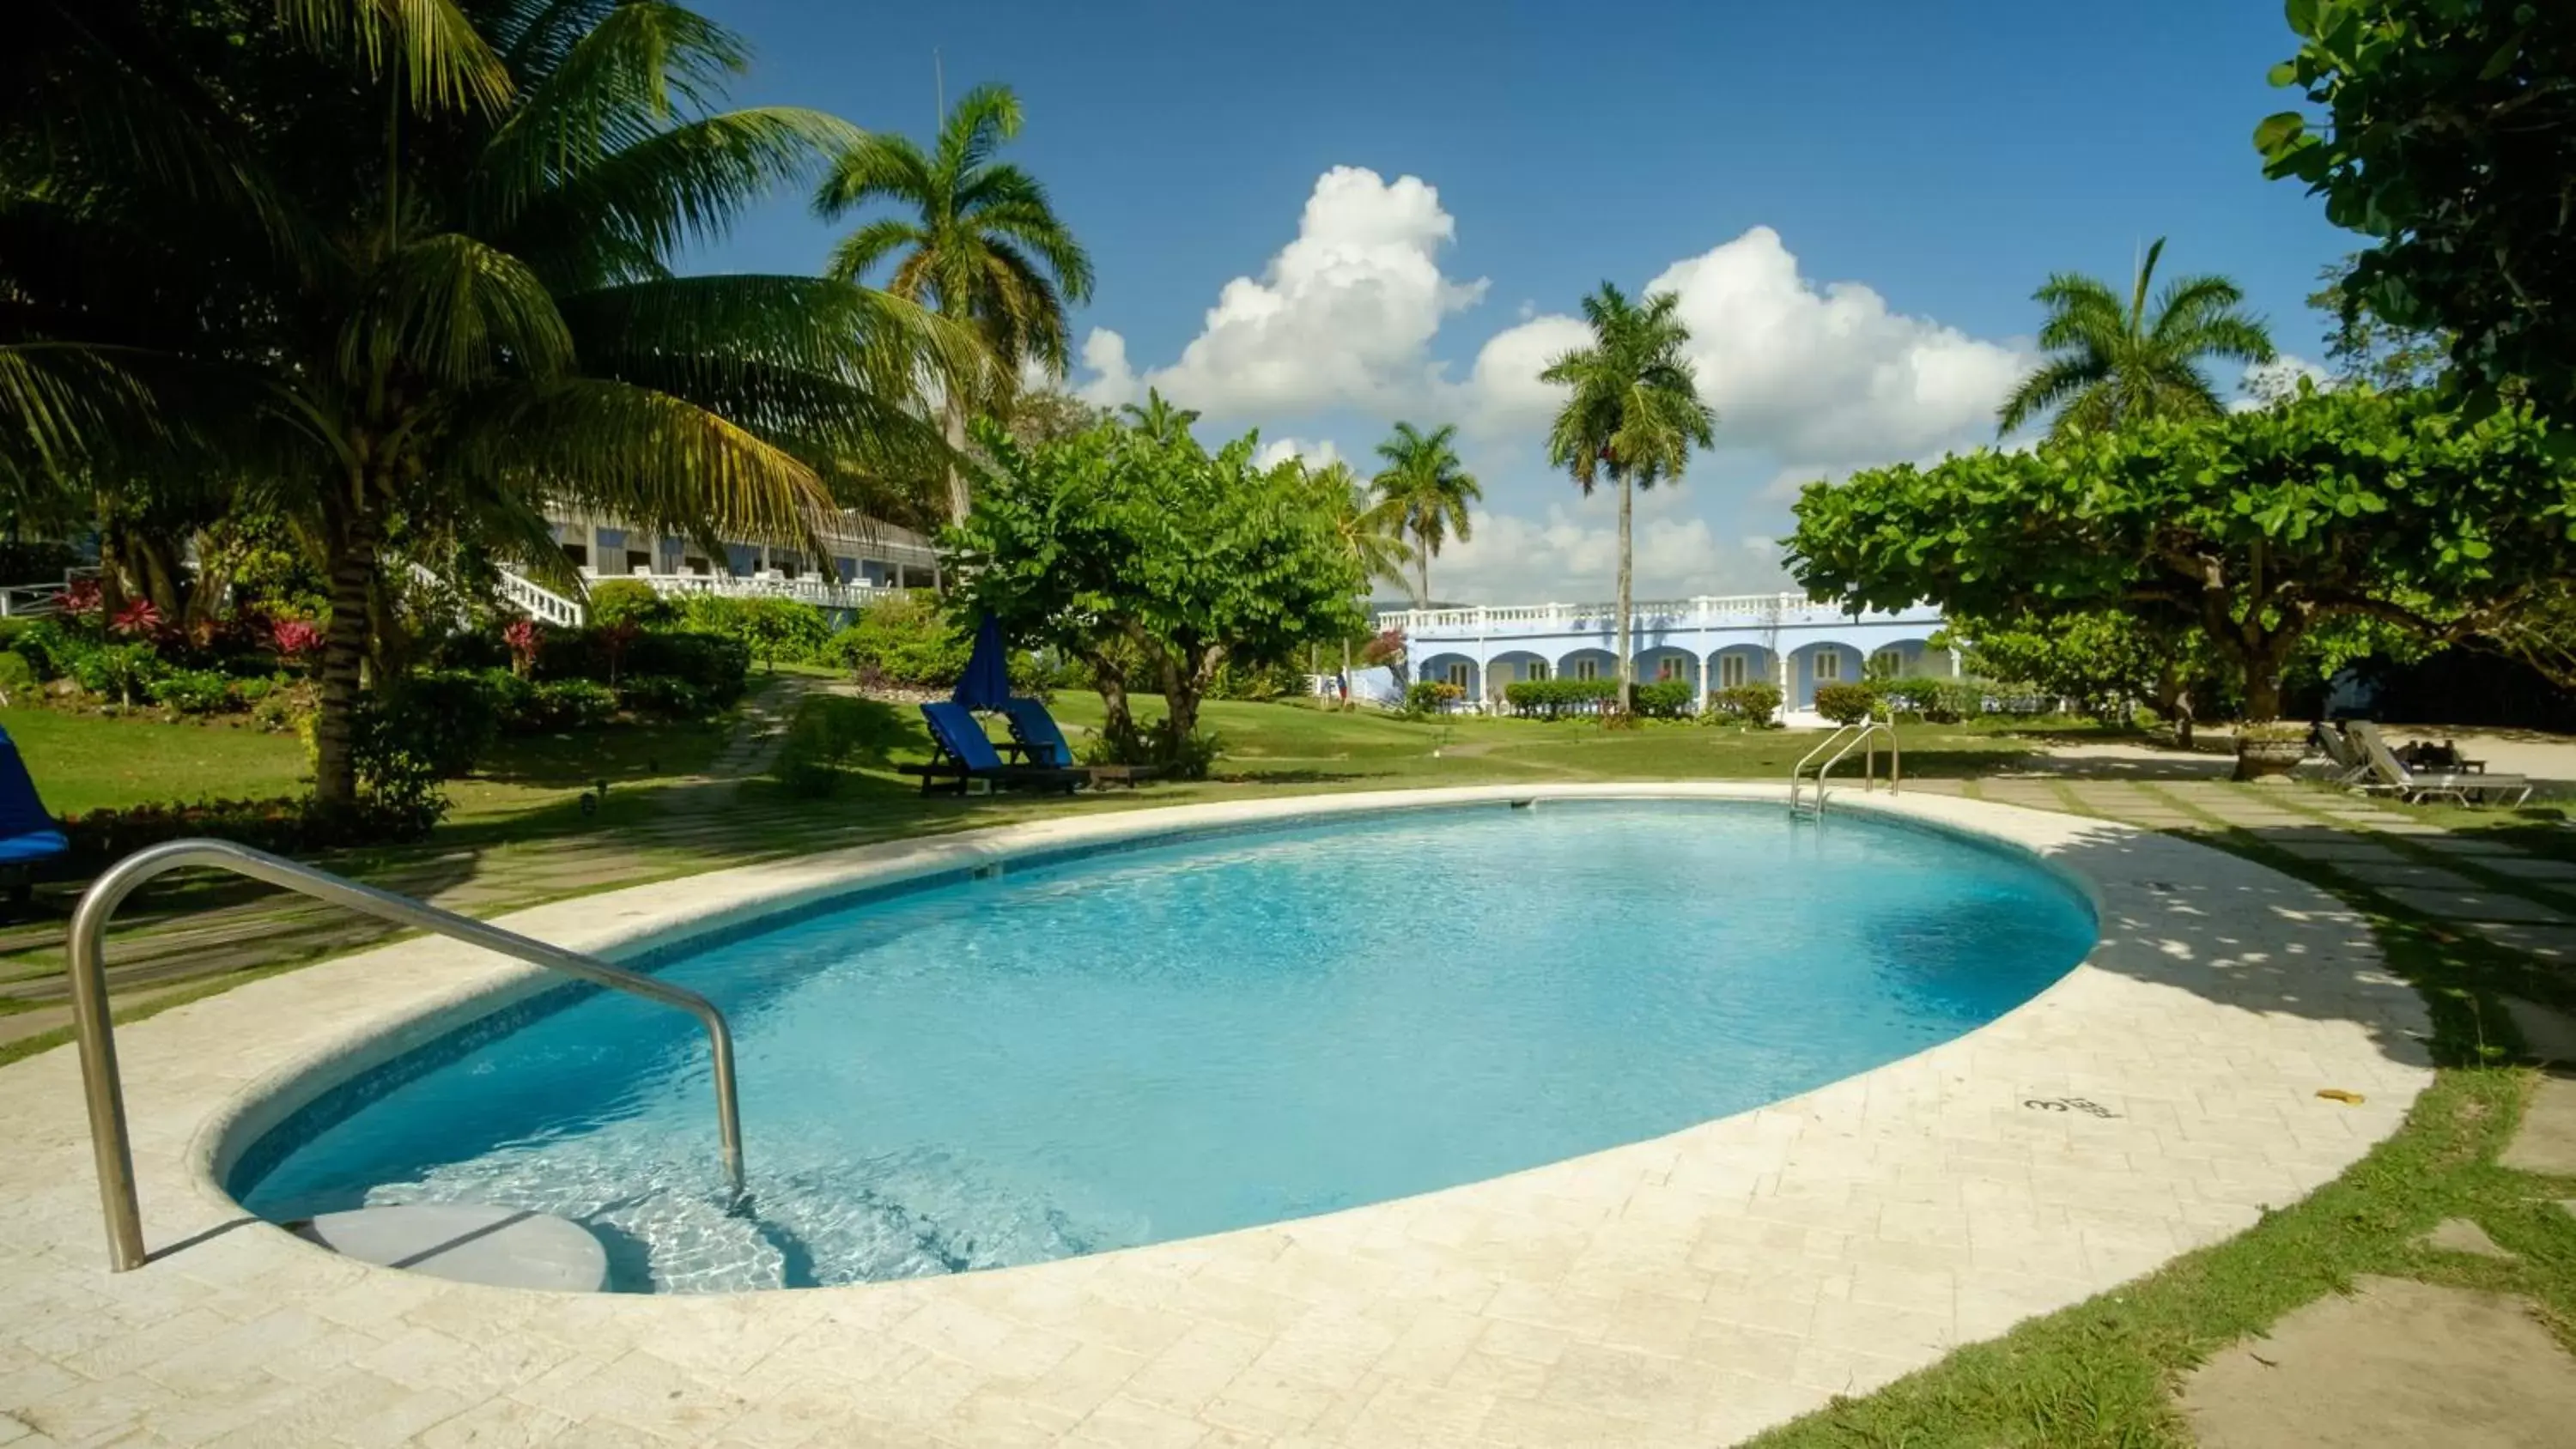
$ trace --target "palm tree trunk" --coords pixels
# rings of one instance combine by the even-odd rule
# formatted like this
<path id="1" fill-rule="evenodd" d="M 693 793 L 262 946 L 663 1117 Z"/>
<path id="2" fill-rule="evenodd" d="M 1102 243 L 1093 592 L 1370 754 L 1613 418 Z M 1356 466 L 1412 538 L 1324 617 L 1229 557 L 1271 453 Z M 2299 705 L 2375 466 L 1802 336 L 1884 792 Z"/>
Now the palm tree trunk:
<path id="1" fill-rule="evenodd" d="M 949 521 L 953 524 L 963 524 L 971 507 L 967 477 L 963 470 L 952 464 L 948 471 L 947 485 Z M 952 385 L 951 394 L 943 403 L 943 433 L 950 447 L 962 451 L 967 440 L 962 406 L 954 396 Z"/>
<path id="2" fill-rule="evenodd" d="M 1616 617 L 1619 679 L 1619 713 L 1624 716 L 1632 712 L 1633 667 L 1631 652 L 1632 557 L 1631 544 L 1633 485 L 1623 472 L 1619 478 L 1620 494 Z"/>
<path id="3" fill-rule="evenodd" d="M 328 814 L 344 815 L 356 807 L 357 783 L 353 747 L 354 717 L 361 699 L 362 668 L 367 654 L 377 544 L 375 520 L 361 508 L 339 531 L 329 582 L 330 618 L 320 665 L 319 707 L 314 724 L 317 804 Z"/>
<path id="4" fill-rule="evenodd" d="M 1426 535 L 1417 531 L 1417 554 L 1416 559 L 1417 581 L 1415 604 L 1418 609 L 1427 609 L 1431 606 L 1428 582 L 1428 568 L 1431 549 Z"/>

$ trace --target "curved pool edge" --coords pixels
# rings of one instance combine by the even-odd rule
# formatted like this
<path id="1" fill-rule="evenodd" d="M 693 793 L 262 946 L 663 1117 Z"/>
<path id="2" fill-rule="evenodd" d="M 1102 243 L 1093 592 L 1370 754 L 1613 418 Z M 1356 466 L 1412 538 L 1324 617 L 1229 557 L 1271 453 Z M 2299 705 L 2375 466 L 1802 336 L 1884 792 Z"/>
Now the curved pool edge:
<path id="1" fill-rule="evenodd" d="M 143 1272 L 89 1284 L 122 1295 L 270 1283 L 265 1299 L 383 1300 L 391 1325 L 421 1312 L 591 1354 L 601 1333 L 709 1392 L 775 1358 L 848 1393 L 852 1412 L 914 1432 L 949 1432 L 973 1402 L 1049 1425 L 1089 1392 L 1046 1385 L 1074 1357 L 1146 1364 L 1219 1333 L 1266 1361 L 1303 1392 L 1415 1411 L 1468 1394 L 1486 1415 L 1522 1413 L 1496 1359 L 1536 1364 L 1534 1403 L 1560 1403 L 1559 1372 L 1655 1371 L 1594 1411 L 1603 1432 L 1640 1404 L 1674 1432 L 1745 1432 L 1913 1369 L 1953 1347 L 2137 1275 L 2329 1180 L 2392 1129 L 2426 1080 L 2415 995 L 2381 971 L 2364 927 L 2316 889 L 2191 843 L 2093 821 L 1940 796 L 1839 796 L 1835 804 L 2007 842 L 2075 874 L 2104 931 L 2087 960 L 2020 1008 L 1952 1041 L 1790 1099 L 1657 1138 L 1458 1187 L 1286 1223 L 963 1277 L 766 1294 L 567 1300 L 444 1284 L 344 1262 L 244 1216 L 219 1183 L 232 1155 L 299 1103 L 405 1047 L 547 983 L 541 974 L 434 942 L 408 942 L 247 986 L 126 1029 L 148 1240 L 159 1246 L 219 1231 Z M 1481 787 L 1227 802 L 1015 825 L 709 873 L 517 912 L 502 923 L 581 949 L 615 952 L 689 922 L 693 934 L 861 886 L 1064 845 L 1199 826 L 1526 798 L 1780 799 L 1778 788 L 1733 783 Z M 0 1157 L 0 1176 L 44 1189 L 43 1250 L 57 1273 L 97 1261 L 95 1201 L 58 1137 Z M 834 1326 L 838 1367 L 769 1339 L 760 1360 L 691 1336 L 710 1319 Z M 488 1412 L 555 1403 L 548 1366 L 475 1380 Z M 1432 1323 L 1465 1343 L 1437 1375 L 1411 1372 Z M 0 1107 L 65 1058 L 54 1053 L 0 1072 Z M 972 1386 L 945 1405 L 888 1391 L 922 1374 Z M 1119 1406 L 1120 1379 L 1060 1429 Z M 215 1044 L 263 1051 L 257 1068 L 217 1059 Z M 2363 1091 L 2361 1108 L 2316 1101 L 2326 1085 Z M 52 1182 L 31 1182 L 15 1163 L 56 1158 Z M 1175 1412 L 1171 1402 L 1129 1394 L 1123 1412 Z M 1453 1382 L 1473 1361 L 1495 1381 L 1471 1392 Z M 1187 1413 L 1236 1430 L 1210 1397 Z M 1724 1377 L 1738 1390 L 1718 1404 L 1699 1381 Z"/>

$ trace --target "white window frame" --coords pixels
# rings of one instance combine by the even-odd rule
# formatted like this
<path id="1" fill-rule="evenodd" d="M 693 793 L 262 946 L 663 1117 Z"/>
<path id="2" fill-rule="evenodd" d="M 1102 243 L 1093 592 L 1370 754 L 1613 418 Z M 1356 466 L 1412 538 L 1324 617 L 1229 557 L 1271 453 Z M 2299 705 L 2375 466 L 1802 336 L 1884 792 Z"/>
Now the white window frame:
<path id="1" fill-rule="evenodd" d="M 1463 691 L 1469 687 L 1471 665 L 1466 661 L 1451 661 L 1446 668 L 1447 682 Z"/>
<path id="2" fill-rule="evenodd" d="M 1599 661 L 1588 657 L 1575 661 L 1575 679 L 1582 681 L 1591 681 L 1599 678 Z"/>
<path id="3" fill-rule="evenodd" d="M 1719 656 L 1719 688 L 1735 688 L 1743 686 L 1750 682 L 1750 660 L 1745 654 L 1733 653 Z"/>
<path id="4" fill-rule="evenodd" d="M 1841 680 L 1841 653 L 1837 648 L 1818 651 L 1811 659 L 1811 674 L 1817 683 L 1835 683 Z"/>
<path id="5" fill-rule="evenodd" d="M 1870 657 L 1870 666 L 1881 671 L 1888 678 L 1900 677 L 1904 670 L 1904 659 L 1900 650 L 1892 648 L 1875 651 Z"/>

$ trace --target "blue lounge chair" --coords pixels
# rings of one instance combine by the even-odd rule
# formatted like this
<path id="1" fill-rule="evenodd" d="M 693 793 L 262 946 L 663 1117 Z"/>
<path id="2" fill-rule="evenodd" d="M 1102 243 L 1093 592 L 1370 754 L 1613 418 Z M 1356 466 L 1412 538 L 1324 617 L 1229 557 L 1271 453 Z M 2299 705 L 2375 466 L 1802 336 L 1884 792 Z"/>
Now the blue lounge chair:
<path id="1" fill-rule="evenodd" d="M 64 832 L 42 804 L 32 780 L 6 730 L 0 728 L 0 888 L 13 903 L 23 903 L 31 892 L 33 866 L 67 854 L 70 845 Z"/>
<path id="2" fill-rule="evenodd" d="M 1031 698 L 1009 698 L 1001 708 L 1011 733 L 1031 764 L 1069 769 L 1074 763 L 1071 749 L 1061 730 L 1041 701 Z"/>
<path id="3" fill-rule="evenodd" d="M 938 756 L 928 764 L 900 766 L 900 772 L 920 776 L 924 795 L 943 790 L 963 796 L 973 781 L 981 779 L 994 789 L 1010 786 L 1071 791 L 1090 780 L 1088 771 L 1045 765 L 1013 765 L 1004 761 L 981 725 L 968 710 L 952 701 L 933 701 L 920 706 Z"/>

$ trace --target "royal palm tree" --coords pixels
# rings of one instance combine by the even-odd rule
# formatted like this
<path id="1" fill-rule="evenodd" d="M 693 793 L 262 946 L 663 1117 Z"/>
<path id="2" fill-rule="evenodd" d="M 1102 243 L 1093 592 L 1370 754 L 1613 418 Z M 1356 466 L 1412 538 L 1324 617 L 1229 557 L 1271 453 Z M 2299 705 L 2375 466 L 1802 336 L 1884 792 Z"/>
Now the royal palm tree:
<path id="1" fill-rule="evenodd" d="M 1371 480 L 1380 505 L 1392 513 L 1403 532 L 1411 535 L 1416 607 L 1430 607 L 1429 564 L 1453 534 L 1461 543 L 1471 538 L 1470 505 L 1482 500 L 1481 486 L 1464 468 L 1454 448 L 1456 426 L 1444 425 L 1426 433 L 1409 422 L 1397 422 L 1394 433 L 1377 447 L 1377 455 L 1388 465 Z"/>
<path id="2" fill-rule="evenodd" d="M 1147 400 L 1143 405 L 1131 403 L 1121 405 L 1119 412 L 1129 426 L 1157 443 L 1170 443 L 1192 438 L 1191 429 L 1201 416 L 1198 410 L 1179 408 L 1155 389 L 1149 388 Z"/>
<path id="3" fill-rule="evenodd" d="M 2186 277 L 2169 283 L 2150 305 L 2150 290 L 2165 241 L 2160 237 L 2143 255 L 2126 303 L 2099 279 L 2068 273 L 2054 274 L 2033 296 L 2048 313 L 2037 338 L 2051 356 L 2019 385 L 2000 410 L 1998 435 L 2008 434 L 2055 407 L 2051 437 L 2077 430 L 2104 431 L 2152 419 L 2218 416 L 2226 406 L 2198 365 L 2207 358 L 2250 364 L 2272 361 L 2276 353 L 2263 320 L 2242 311 L 2243 293 L 2232 281 L 2213 275 Z"/>
<path id="4" fill-rule="evenodd" d="M 1063 377 L 1071 356 L 1066 307 L 1088 301 L 1094 281 L 1090 258 L 1052 208 L 1043 186 L 1019 166 L 993 158 L 1022 128 L 1022 108 L 1009 88 L 983 85 L 964 95 L 944 120 L 930 153 L 900 135 L 871 134 L 847 144 L 813 198 L 817 214 L 831 220 L 876 201 L 891 202 L 906 213 L 872 220 L 842 240 L 831 255 L 828 275 L 854 282 L 886 259 L 896 258 L 886 290 L 972 326 L 998 363 L 989 380 L 1006 393 L 1032 364 L 1051 378 Z M 961 445 L 970 399 L 952 392 L 942 401 L 949 440 Z M 951 518 L 963 519 L 969 503 L 965 472 L 957 467 L 948 473 Z"/>
<path id="5" fill-rule="evenodd" d="M 1632 514 L 1634 490 L 1681 478 L 1692 446 L 1712 447 L 1717 414 L 1697 393 L 1694 367 L 1682 350 L 1690 334 L 1678 317 L 1675 293 L 1654 293 L 1636 305 L 1609 282 L 1581 304 L 1594 338 L 1591 345 L 1564 353 L 1541 374 L 1542 380 L 1571 389 L 1552 426 L 1548 446 L 1552 463 L 1567 469 L 1587 497 L 1605 472 L 1619 490 L 1616 628 L 1619 659 L 1620 711 L 1628 714 L 1632 705 Z"/>
<path id="6" fill-rule="evenodd" d="M 234 10 L 242 45 L 160 44 L 153 90 L 185 98 L 211 158 L 138 169 L 87 132 L 49 150 L 0 136 L 0 345 L 94 348 L 148 389 L 171 447 L 119 467 L 216 468 L 291 520 L 325 569 L 331 610 L 316 726 L 317 798 L 327 810 L 356 803 L 354 729 L 387 551 L 472 547 L 577 588 L 546 524 L 546 505 L 569 505 L 714 545 L 720 535 L 805 544 L 840 486 L 942 468 L 954 455 L 916 414 L 922 377 L 979 378 L 987 363 L 971 334 L 907 302 L 829 278 L 674 275 L 672 257 L 686 243 L 718 233 L 769 188 L 810 177 L 861 139 L 847 123 L 801 108 L 712 109 L 722 82 L 748 60 L 733 34 L 664 0 L 284 0 L 277 12 Z"/>

